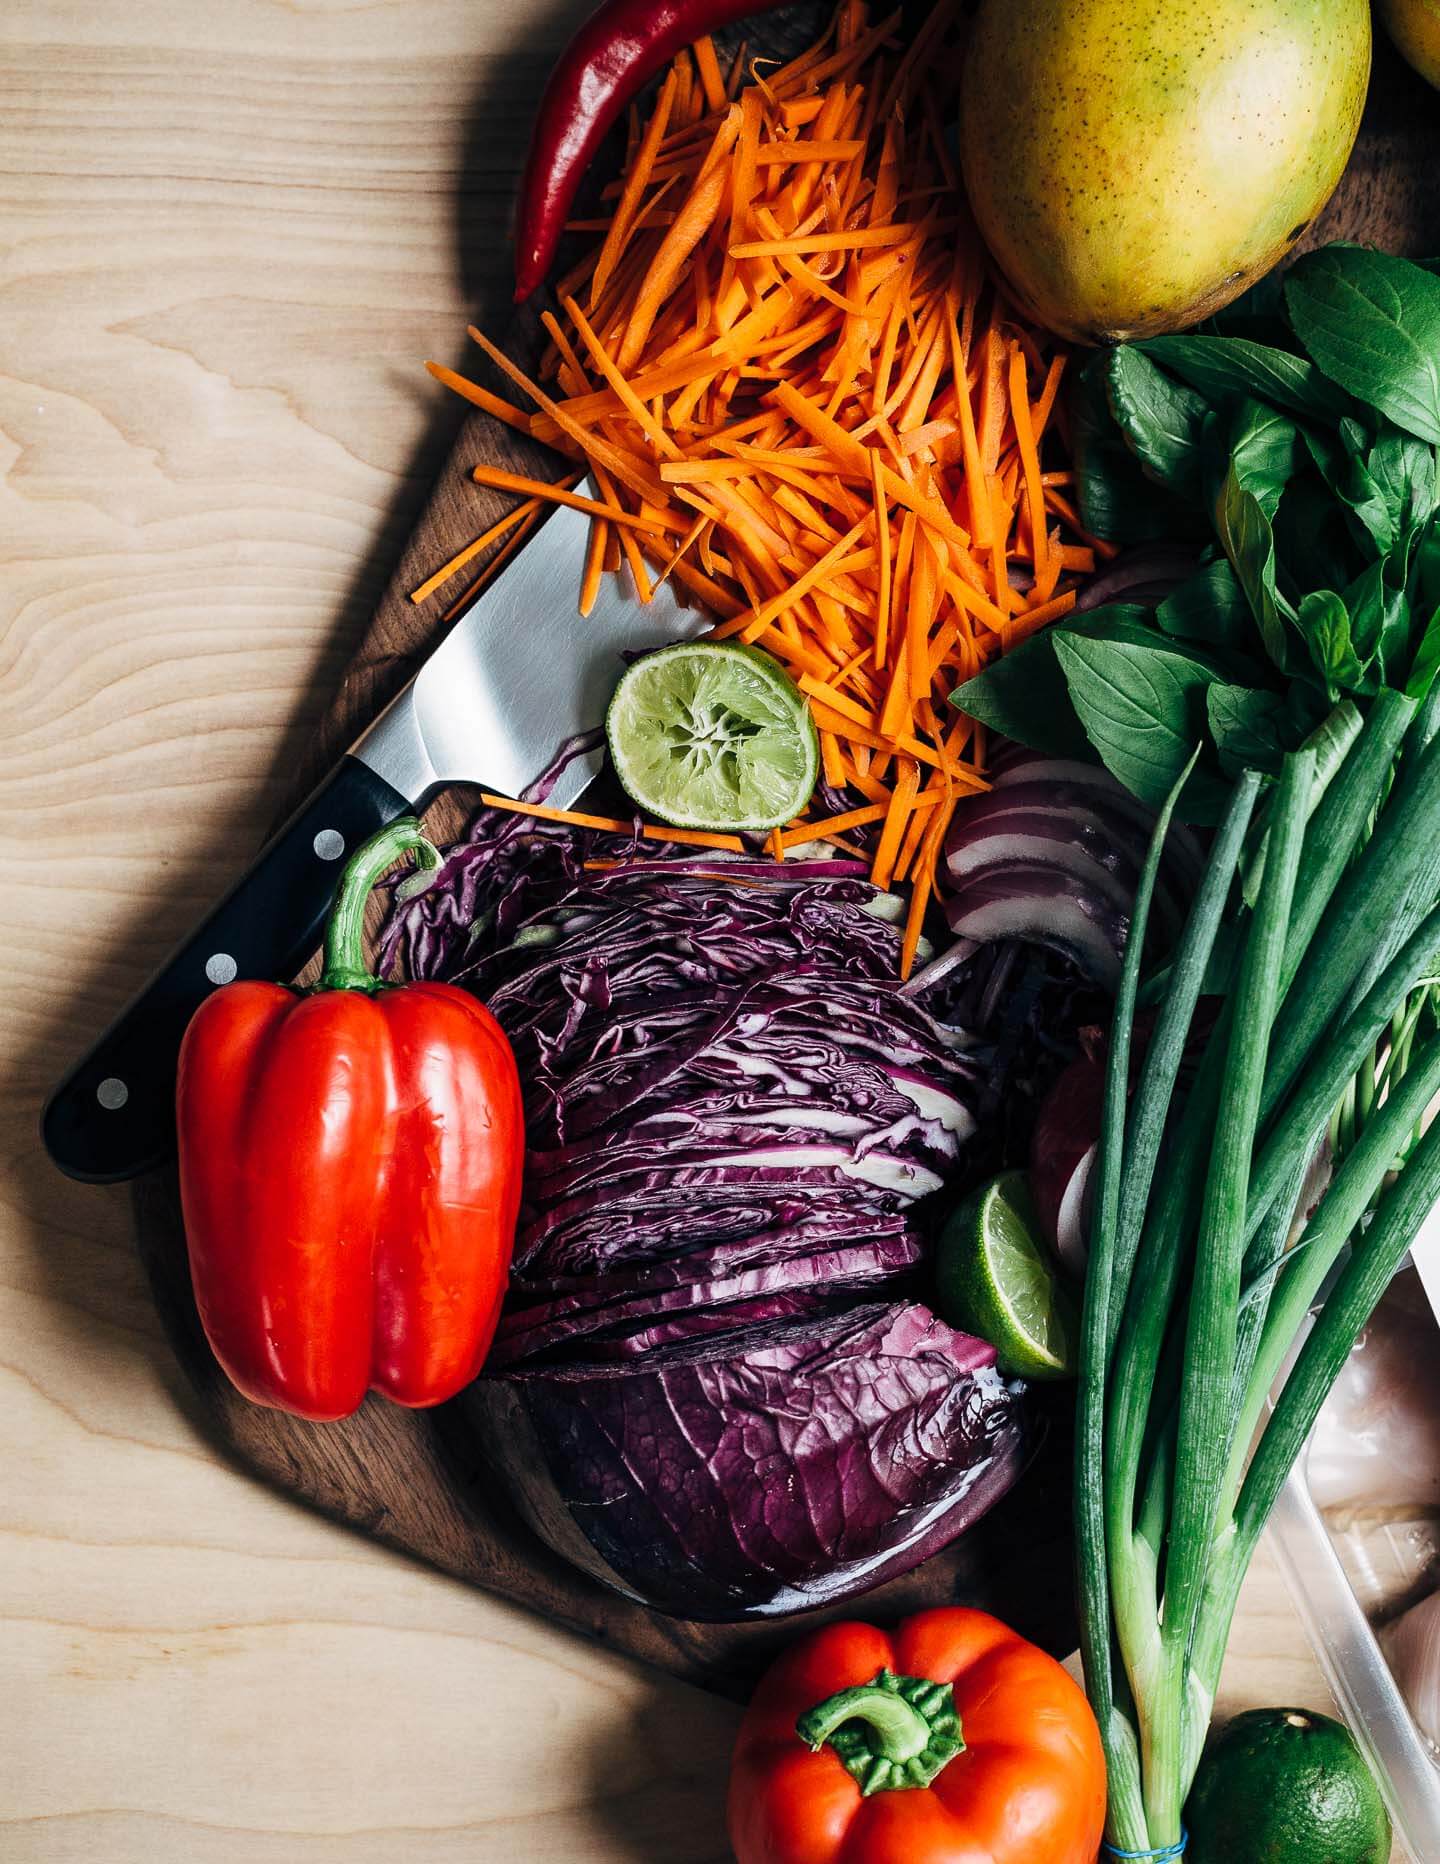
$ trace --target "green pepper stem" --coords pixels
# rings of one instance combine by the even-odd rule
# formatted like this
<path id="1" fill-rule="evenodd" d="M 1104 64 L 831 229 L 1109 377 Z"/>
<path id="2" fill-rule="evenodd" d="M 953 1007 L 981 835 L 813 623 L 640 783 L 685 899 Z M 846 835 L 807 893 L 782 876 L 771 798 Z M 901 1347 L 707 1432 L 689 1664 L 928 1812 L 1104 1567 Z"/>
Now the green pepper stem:
<path id="1" fill-rule="evenodd" d="M 413 852 L 421 870 L 433 871 L 440 864 L 440 853 L 422 833 L 417 819 L 405 816 L 381 829 L 359 848 L 346 866 L 325 932 L 322 973 L 318 988 L 323 990 L 348 989 L 374 993 L 385 986 L 366 966 L 364 944 L 364 918 L 369 897 L 377 882 L 398 859 Z"/>
<path id="2" fill-rule="evenodd" d="M 883 1668 L 870 1683 L 841 1689 L 800 1716 L 795 1727 L 800 1738 L 816 1751 L 827 1741 L 867 1796 L 876 1791 L 924 1787 L 964 1748 L 952 1686 L 923 1678 L 899 1676 Z"/>

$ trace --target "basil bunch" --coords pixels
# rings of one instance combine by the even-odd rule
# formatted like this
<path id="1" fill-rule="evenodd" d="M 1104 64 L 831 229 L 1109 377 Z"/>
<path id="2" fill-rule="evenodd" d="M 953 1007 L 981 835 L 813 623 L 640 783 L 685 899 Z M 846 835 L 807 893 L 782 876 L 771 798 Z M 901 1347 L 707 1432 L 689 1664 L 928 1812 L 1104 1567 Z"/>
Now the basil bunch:
<path id="1" fill-rule="evenodd" d="M 1282 280 L 1271 277 L 1202 331 L 1118 346 L 1093 357 L 1080 373 L 1070 408 L 1079 500 L 1086 527 L 1119 545 L 1193 539 L 1198 568 L 1155 609 L 1115 603 L 1037 634 L 956 691 L 953 703 L 1013 738 L 1056 755 L 1098 754 L 1114 775 L 1154 807 L 1163 802 L 1200 741 L 1204 753 L 1183 794 L 1182 814 L 1198 822 L 1216 821 L 1231 776 L 1246 765 L 1273 772 L 1343 696 L 1364 702 L 1386 687 L 1423 697 L 1440 665 L 1440 280 L 1433 268 L 1351 245 L 1332 245 L 1301 258 Z"/>

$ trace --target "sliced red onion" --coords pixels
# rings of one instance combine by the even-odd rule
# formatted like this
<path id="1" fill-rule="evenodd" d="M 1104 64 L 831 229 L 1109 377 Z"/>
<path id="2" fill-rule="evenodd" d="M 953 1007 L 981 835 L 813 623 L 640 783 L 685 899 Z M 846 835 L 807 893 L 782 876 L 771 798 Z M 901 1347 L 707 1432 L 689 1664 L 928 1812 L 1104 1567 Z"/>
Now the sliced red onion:
<path id="1" fill-rule="evenodd" d="M 1088 1191 L 1098 1144 L 1106 1072 L 1102 1061 L 1085 1055 L 1062 1072 L 1041 1104 L 1032 1137 L 1029 1161 L 1029 1183 L 1042 1234 L 1068 1271 L 1083 1276 L 1088 1250 Z"/>
<path id="2" fill-rule="evenodd" d="M 1083 1280 L 1087 1265 L 1093 1171 L 1098 1154 L 1098 1141 L 1082 1155 L 1065 1188 L 1057 1215 L 1055 1241 L 1055 1249 L 1062 1266 L 1078 1280 Z"/>
<path id="3" fill-rule="evenodd" d="M 1007 747 L 995 761 L 992 791 L 956 809 L 946 841 L 946 912 L 952 932 L 972 940 L 1013 936 L 1046 944 L 1073 956 L 1100 984 L 1112 987 L 1118 975 L 1133 897 L 1153 829 L 1153 812 L 1099 765 Z M 1202 870 L 1202 855 L 1193 837 L 1181 829 L 1170 836 L 1156 892 L 1157 924 L 1177 924 Z"/>
<path id="4" fill-rule="evenodd" d="M 956 812 L 965 824 L 981 824 L 1015 809 L 1077 816 L 1125 843 L 1137 856 L 1144 857 L 1153 820 L 1149 808 L 1116 783 L 1098 783 L 1061 774 L 1067 770 L 1088 770 L 1088 764 L 1071 764 L 1057 759 L 1039 776 L 1033 763 L 995 774 L 995 786 L 987 796 L 967 797 Z"/>
<path id="5" fill-rule="evenodd" d="M 1075 604 L 1075 612 L 1087 612 L 1113 602 L 1129 603 L 1147 607 L 1155 607 L 1196 570 L 1195 550 L 1176 544 L 1157 543 L 1140 547 L 1118 558 L 1083 584 Z"/>
<path id="6" fill-rule="evenodd" d="M 1034 816 L 1019 812 L 999 818 L 992 832 L 955 842 L 945 857 L 949 883 L 957 888 L 970 877 L 1019 864 L 1051 866 L 1072 874 L 1078 883 L 1111 900 L 1118 912 L 1127 912 L 1135 892 L 1139 872 L 1129 853 L 1097 832 L 1061 813 Z"/>
<path id="7" fill-rule="evenodd" d="M 952 931 L 958 936 L 982 941 L 1004 938 L 1028 939 L 1055 948 L 1077 960 L 1099 983 L 1112 989 L 1117 982 L 1128 924 L 1128 914 L 1116 908 L 1112 901 L 1077 883 L 1072 876 L 1056 866 L 1017 861 L 1015 865 L 968 877 L 945 899 L 945 912 Z"/>
<path id="8" fill-rule="evenodd" d="M 1147 847 L 1155 814 L 1102 766 L 1077 759 L 1057 758 L 1019 746 L 1017 754 L 992 770 L 992 794 L 1031 785 L 1048 792 L 1052 800 L 1094 809 L 1103 797 L 1106 807 L 1140 829 Z M 1204 867 L 1204 855 L 1193 833 L 1182 824 L 1173 824 L 1167 842 L 1167 863 L 1196 880 Z"/>

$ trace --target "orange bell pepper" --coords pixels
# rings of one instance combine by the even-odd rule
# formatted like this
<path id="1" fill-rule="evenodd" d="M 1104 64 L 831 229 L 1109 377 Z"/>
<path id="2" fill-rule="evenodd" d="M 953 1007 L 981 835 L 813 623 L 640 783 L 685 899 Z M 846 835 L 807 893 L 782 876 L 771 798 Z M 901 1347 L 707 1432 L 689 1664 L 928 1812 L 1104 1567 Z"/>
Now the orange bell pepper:
<path id="1" fill-rule="evenodd" d="M 1097 1724 L 1082 1691 L 1055 1660 L 984 1612 L 949 1606 L 914 1615 L 888 1634 L 858 1621 L 831 1624 L 791 1647 L 764 1677 L 740 1729 L 731 1774 L 727 1823 L 738 1864 L 1095 1864 L 1106 1814 L 1106 1773 Z"/>

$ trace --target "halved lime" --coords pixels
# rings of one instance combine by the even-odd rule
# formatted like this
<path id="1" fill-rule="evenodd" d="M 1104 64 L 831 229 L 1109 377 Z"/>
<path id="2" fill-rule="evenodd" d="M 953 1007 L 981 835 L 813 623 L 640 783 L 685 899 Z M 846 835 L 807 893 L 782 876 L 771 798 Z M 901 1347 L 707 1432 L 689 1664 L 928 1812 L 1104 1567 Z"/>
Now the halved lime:
<path id="1" fill-rule="evenodd" d="M 818 737 L 804 697 L 776 661 L 758 649 L 734 643 L 697 641 L 665 647 L 633 663 L 621 678 L 607 711 L 606 728 L 613 768 L 627 793 L 641 810 L 673 826 L 722 831 L 765 830 L 793 821 L 810 799 L 818 774 Z"/>
<path id="2" fill-rule="evenodd" d="M 1024 1173 L 1009 1170 L 970 1195 L 952 1215 L 941 1237 L 937 1265 L 938 1311 L 949 1324 L 982 1337 L 996 1348 L 1001 1371 L 1032 1379 L 1062 1379 L 1075 1375 L 1079 1332 L 1078 1314 L 1036 1235 L 1036 1219 Z"/>

